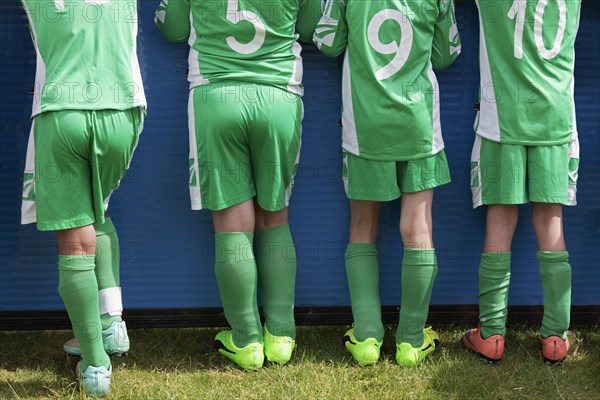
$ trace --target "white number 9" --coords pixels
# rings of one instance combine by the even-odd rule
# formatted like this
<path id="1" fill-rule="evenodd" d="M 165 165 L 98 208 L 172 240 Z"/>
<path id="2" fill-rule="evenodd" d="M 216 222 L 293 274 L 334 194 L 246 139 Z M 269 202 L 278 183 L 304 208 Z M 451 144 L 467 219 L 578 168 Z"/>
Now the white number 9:
<path id="1" fill-rule="evenodd" d="M 411 24 L 406 15 L 397 10 L 390 9 L 386 9 L 375 14 L 369 24 L 367 33 L 369 43 L 379 54 L 396 54 L 391 62 L 375 73 L 377 80 L 384 80 L 389 78 L 398 72 L 405 64 L 412 48 L 413 36 L 413 29 Z M 379 33 L 383 24 L 388 20 L 394 20 L 399 24 L 401 32 L 401 39 L 399 43 L 394 40 L 384 45 L 379 38 Z"/>

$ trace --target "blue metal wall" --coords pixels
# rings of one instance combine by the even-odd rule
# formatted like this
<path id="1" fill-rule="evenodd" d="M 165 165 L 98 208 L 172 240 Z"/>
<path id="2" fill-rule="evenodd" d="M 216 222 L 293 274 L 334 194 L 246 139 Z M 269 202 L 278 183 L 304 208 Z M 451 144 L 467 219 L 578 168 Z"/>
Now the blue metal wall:
<path id="1" fill-rule="evenodd" d="M 185 79 L 187 47 L 165 44 L 154 25 L 152 15 L 156 2 L 143 0 L 140 7 L 139 57 L 150 107 L 144 131 L 130 171 L 111 200 L 111 214 L 119 231 L 122 245 L 122 279 L 125 307 L 132 308 L 218 307 L 220 303 L 213 273 L 213 240 L 208 212 L 190 212 L 187 183 L 187 84 Z M 299 306 L 349 305 L 343 260 L 348 228 L 348 208 L 341 180 L 340 132 L 338 127 L 340 62 L 322 57 L 312 46 L 304 51 L 306 84 L 304 133 L 301 166 L 291 206 L 291 223 L 299 258 L 297 300 Z M 19 226 L 21 183 L 27 140 L 35 58 L 24 15 L 17 0 L 3 0 L 0 6 L 0 118 L 1 170 L 0 218 L 1 224 L 0 311 L 59 309 L 63 307 L 57 292 L 56 251 L 53 234 L 37 232 L 34 226 Z M 440 266 L 432 304 L 475 304 L 477 300 L 477 269 L 484 228 L 484 210 L 472 211 L 469 184 L 469 165 L 472 140 L 473 105 L 478 91 L 478 22 L 475 4 L 459 3 L 457 10 L 463 41 L 463 54 L 455 65 L 439 75 L 442 92 L 442 120 L 448 156 L 454 181 L 437 191 L 434 209 L 435 238 Z M 576 91 L 580 137 L 582 147 L 578 206 L 565 211 L 565 229 L 573 267 L 573 303 L 577 305 L 600 304 L 600 253 L 599 246 L 600 188 L 600 13 L 597 1 L 585 1 L 577 44 Z M 530 226 L 529 207 L 521 208 L 521 218 L 514 242 L 510 303 L 514 305 L 538 305 L 543 301 L 535 256 L 536 245 Z M 399 304 L 401 245 L 398 231 L 399 203 L 393 202 L 382 209 L 380 239 L 382 302 L 388 305 Z"/>

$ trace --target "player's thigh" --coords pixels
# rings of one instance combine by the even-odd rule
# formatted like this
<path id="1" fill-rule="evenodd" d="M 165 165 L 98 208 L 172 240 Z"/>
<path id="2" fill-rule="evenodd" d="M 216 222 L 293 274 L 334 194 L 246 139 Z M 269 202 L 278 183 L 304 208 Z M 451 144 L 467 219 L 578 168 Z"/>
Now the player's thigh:
<path id="1" fill-rule="evenodd" d="M 436 154 L 419 159 L 397 162 L 398 184 L 401 189 L 402 194 L 421 192 L 447 184 L 451 182 L 450 173 L 445 151 L 442 151 Z"/>
<path id="2" fill-rule="evenodd" d="M 255 117 L 252 122 L 249 139 L 254 183 L 256 188 L 258 206 L 267 211 L 280 211 L 288 206 L 300 157 L 301 137 L 301 127 L 303 115 L 303 105 L 300 97 L 275 87 L 266 85 L 247 85 L 248 100 L 253 102 Z"/>
<path id="3" fill-rule="evenodd" d="M 494 142 L 477 135 L 472 153 L 471 172 L 471 187 L 473 194 L 473 206 L 496 204 L 523 204 L 529 202 L 526 187 L 526 177 L 527 147 L 520 145 L 513 145 Z"/>
<path id="4" fill-rule="evenodd" d="M 530 201 L 538 203 L 554 203 L 559 204 L 572 205 L 576 203 L 576 186 L 578 174 L 579 158 L 579 144 L 577 139 L 570 144 L 550 146 L 532 146 L 528 148 L 528 171 L 529 193 Z"/>
<path id="5" fill-rule="evenodd" d="M 190 188 L 192 196 L 192 209 L 222 210 L 253 198 L 256 194 L 252 177 L 248 136 L 250 115 L 247 103 L 240 98 L 239 82 L 200 86 L 192 90 L 190 94 L 189 115 L 190 137 Z"/>
<path id="6" fill-rule="evenodd" d="M 60 230 L 84 226 L 94 223 L 95 219 L 92 198 L 92 186 L 90 160 L 90 111 L 55 111 L 41 114 L 35 117 L 33 123 L 35 155 L 35 197 L 37 224 L 39 230 Z"/>
<path id="7" fill-rule="evenodd" d="M 343 154 L 343 166 L 342 175 L 348 199 L 353 200 L 374 201 L 381 202 L 394 200 L 400 197 L 400 191 L 397 174 L 396 161 L 382 161 L 366 159 L 344 151 Z"/>

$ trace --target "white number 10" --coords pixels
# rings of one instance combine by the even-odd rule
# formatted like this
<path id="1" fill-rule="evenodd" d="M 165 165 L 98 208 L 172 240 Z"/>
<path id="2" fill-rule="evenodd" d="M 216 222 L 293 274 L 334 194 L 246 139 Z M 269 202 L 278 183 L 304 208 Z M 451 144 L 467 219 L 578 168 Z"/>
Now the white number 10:
<path id="1" fill-rule="evenodd" d="M 546 7 L 549 0 L 539 0 L 535 11 L 534 20 L 534 35 L 537 48 L 541 56 L 545 59 L 549 60 L 554 58 L 559 54 L 564 37 L 566 26 L 567 12 L 565 0 L 556 0 L 559 8 L 559 17 L 557 34 L 552 49 L 547 49 L 544 43 L 543 36 L 543 19 Z M 514 55 L 518 59 L 523 59 L 523 34 L 525 21 L 526 7 L 527 0 L 515 0 L 507 15 L 511 19 L 516 20 Z"/>

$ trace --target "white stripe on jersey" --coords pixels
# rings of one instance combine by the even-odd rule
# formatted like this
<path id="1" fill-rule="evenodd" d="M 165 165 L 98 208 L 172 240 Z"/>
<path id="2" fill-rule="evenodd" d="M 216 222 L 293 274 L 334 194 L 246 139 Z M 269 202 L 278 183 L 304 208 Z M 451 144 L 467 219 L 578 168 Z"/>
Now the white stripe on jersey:
<path id="1" fill-rule="evenodd" d="M 483 22 L 481 18 L 482 13 L 480 8 L 479 16 L 480 20 L 480 65 L 481 83 L 479 122 L 476 133 L 488 139 L 496 142 L 500 142 L 500 132 L 495 90 L 493 84 L 485 37 L 483 30 Z M 479 9 L 480 7 L 479 0 L 475 0 Z"/>
<path id="2" fill-rule="evenodd" d="M 194 27 L 192 13 L 190 10 L 190 34 L 188 42 L 190 49 L 188 60 L 189 66 L 188 76 L 188 80 L 190 83 L 190 89 L 202 85 L 210 84 L 209 80 L 205 78 L 202 74 L 200 70 L 199 59 L 199 52 L 194 48 L 194 44 L 197 39 L 197 33 Z"/>
<path id="3" fill-rule="evenodd" d="M 32 117 L 41 113 L 41 109 L 42 95 L 45 84 L 46 76 L 46 68 L 45 63 L 40 53 L 37 42 L 37 36 L 31 13 L 27 6 L 27 1 L 22 1 L 28 20 L 35 50 L 36 52 L 36 75 L 34 85 L 34 96 L 32 107 Z"/>
<path id="4" fill-rule="evenodd" d="M 298 41 L 294 42 L 292 50 L 295 57 L 292 72 L 288 86 L 288 90 L 292 93 L 303 96 L 304 92 L 303 88 L 304 87 L 300 86 L 303 78 L 303 63 L 301 55 L 302 47 Z M 300 35 L 295 35 L 298 37 Z"/>
<path id="5" fill-rule="evenodd" d="M 147 103 L 138 59 L 137 54 L 137 41 L 138 27 L 137 12 L 135 15 L 135 20 L 133 23 L 133 33 L 132 31 L 133 39 L 133 46 L 131 55 L 130 60 L 132 68 L 131 72 L 134 82 L 134 91 L 133 105 L 136 107 L 143 106 L 144 108 L 147 107 Z"/>
<path id="6" fill-rule="evenodd" d="M 436 154 L 444 149 L 444 143 L 442 135 L 441 125 L 440 120 L 440 99 L 439 86 L 436 75 L 434 73 L 431 61 L 430 60 L 429 65 L 428 74 L 432 88 L 433 93 L 432 116 L 432 155 Z"/>
<path id="7" fill-rule="evenodd" d="M 342 89 L 343 111 L 342 116 L 343 148 L 347 151 L 355 155 L 360 156 L 353 106 L 352 93 L 352 84 L 349 57 L 349 50 L 347 49 L 345 54 L 343 68 Z"/>

